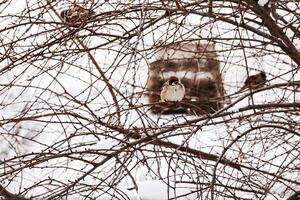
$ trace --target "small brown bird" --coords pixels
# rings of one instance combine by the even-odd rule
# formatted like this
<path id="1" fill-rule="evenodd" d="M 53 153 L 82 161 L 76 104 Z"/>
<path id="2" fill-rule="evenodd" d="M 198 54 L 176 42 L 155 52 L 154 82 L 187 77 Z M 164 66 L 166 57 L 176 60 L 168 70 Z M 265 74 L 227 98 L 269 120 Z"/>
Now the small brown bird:
<path id="1" fill-rule="evenodd" d="M 180 82 L 178 78 L 174 76 L 173 76 L 169 78 L 169 80 L 164 83 L 161 90 L 160 96 L 162 101 L 166 101 L 175 102 L 181 101 L 184 97 L 185 93 L 185 89 L 184 85 Z"/>
<path id="2" fill-rule="evenodd" d="M 68 9 L 61 11 L 60 15 L 64 22 L 75 27 L 79 27 L 84 22 L 85 22 L 90 19 L 94 16 L 95 12 L 89 9 L 84 8 L 81 6 L 75 4 L 74 6 Z"/>
<path id="3" fill-rule="evenodd" d="M 245 82 L 243 87 L 239 90 L 241 91 L 247 88 L 256 89 L 260 88 L 264 86 L 266 82 L 266 76 L 265 71 L 264 73 L 263 71 L 258 74 L 254 75 L 248 77 Z"/>

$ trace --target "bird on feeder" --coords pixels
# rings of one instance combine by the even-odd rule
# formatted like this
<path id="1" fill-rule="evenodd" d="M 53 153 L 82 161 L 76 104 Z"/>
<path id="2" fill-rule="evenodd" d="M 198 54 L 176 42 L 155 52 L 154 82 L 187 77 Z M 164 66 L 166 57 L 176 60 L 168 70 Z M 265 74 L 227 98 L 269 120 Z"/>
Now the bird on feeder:
<path id="1" fill-rule="evenodd" d="M 184 86 L 177 77 L 173 76 L 171 77 L 164 83 L 161 89 L 160 97 L 163 102 L 177 102 L 181 101 L 184 97 L 185 93 L 185 88 Z"/>

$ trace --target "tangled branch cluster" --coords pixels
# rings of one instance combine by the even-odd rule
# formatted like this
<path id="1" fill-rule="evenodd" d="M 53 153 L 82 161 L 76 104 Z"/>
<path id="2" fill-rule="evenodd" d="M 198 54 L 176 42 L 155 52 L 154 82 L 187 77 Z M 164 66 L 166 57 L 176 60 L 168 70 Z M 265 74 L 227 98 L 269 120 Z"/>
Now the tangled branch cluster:
<path id="1" fill-rule="evenodd" d="M 300 147 L 299 104 L 300 30 L 299 1 L 271 0 L 263 6 L 252 0 L 205 1 L 181 0 L 172 1 L 162 0 L 135 1 L 131 0 L 91 1 L 86 0 L 54 1 L 50 0 L 30 1 L 5 0 L 1 2 L 0 59 L 0 195 L 7 199 L 131 199 L 135 198 L 154 199 L 158 197 L 153 194 L 151 198 L 151 188 L 158 184 L 165 188 L 164 199 L 280 199 L 287 198 L 300 190 Z M 225 106 L 214 113 L 200 116 L 178 115 L 155 115 L 151 113 L 146 93 L 148 67 L 159 47 L 182 42 L 214 43 L 217 52 L 226 91 Z M 266 71 L 267 85 L 262 88 L 237 93 L 246 77 L 259 71 Z M 92 13 L 94 17 L 83 17 L 78 21 L 67 22 L 61 12 L 77 4 Z"/>

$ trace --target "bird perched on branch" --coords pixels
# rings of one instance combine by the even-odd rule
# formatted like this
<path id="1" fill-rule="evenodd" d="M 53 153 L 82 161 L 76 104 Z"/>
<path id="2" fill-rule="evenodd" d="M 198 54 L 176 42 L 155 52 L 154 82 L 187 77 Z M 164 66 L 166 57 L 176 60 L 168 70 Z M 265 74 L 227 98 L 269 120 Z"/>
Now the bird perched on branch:
<path id="1" fill-rule="evenodd" d="M 84 22 L 90 19 L 92 19 L 95 13 L 95 12 L 89 9 L 84 8 L 81 6 L 75 4 L 73 7 L 71 7 L 68 9 L 61 11 L 60 15 L 64 22 L 75 27 L 79 27 Z"/>
<path id="2" fill-rule="evenodd" d="M 162 101 L 176 102 L 180 101 L 184 98 L 185 92 L 185 88 L 184 86 L 177 77 L 173 76 L 169 78 L 169 80 L 164 83 L 161 90 L 160 96 Z"/>
<path id="3" fill-rule="evenodd" d="M 248 77 L 245 82 L 243 87 L 239 90 L 241 91 L 247 88 L 256 89 L 260 88 L 264 86 L 266 82 L 266 76 L 265 71 L 264 73 L 263 71 L 258 74 L 254 75 Z"/>

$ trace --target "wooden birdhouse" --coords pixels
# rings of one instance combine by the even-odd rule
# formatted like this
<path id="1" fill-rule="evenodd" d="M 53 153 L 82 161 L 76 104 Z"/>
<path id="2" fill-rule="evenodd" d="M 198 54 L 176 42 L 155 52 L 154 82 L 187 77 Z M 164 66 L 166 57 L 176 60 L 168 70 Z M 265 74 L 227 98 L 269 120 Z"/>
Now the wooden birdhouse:
<path id="1" fill-rule="evenodd" d="M 156 56 L 155 60 L 149 65 L 149 78 L 147 84 L 147 89 L 149 92 L 149 102 L 154 105 L 151 108 L 152 112 L 163 114 L 175 114 L 180 113 L 201 114 L 212 113 L 223 107 L 222 100 L 224 93 L 222 78 L 218 58 L 213 44 L 188 43 L 181 43 L 179 44 L 170 44 L 157 50 Z M 177 77 L 185 87 L 185 96 L 183 100 L 179 102 L 162 102 L 160 99 L 160 93 L 162 85 L 172 76 Z"/>

